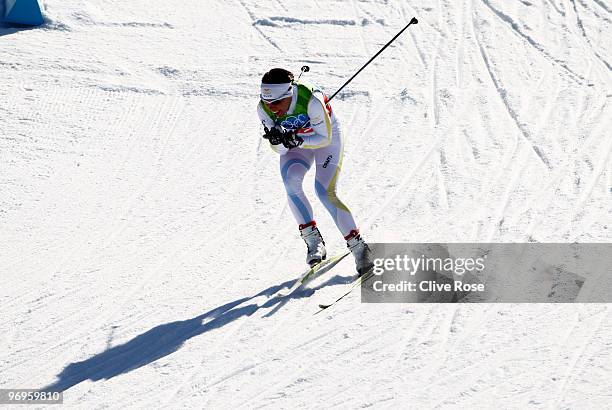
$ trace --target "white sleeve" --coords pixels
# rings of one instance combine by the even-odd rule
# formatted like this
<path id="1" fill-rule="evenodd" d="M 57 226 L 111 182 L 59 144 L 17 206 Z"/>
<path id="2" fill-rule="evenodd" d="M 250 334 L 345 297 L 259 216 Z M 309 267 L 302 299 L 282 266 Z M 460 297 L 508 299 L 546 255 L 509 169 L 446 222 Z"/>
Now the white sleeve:
<path id="1" fill-rule="evenodd" d="M 274 128 L 274 122 L 268 115 L 264 110 L 259 102 L 257 109 L 257 113 L 259 117 L 261 123 L 269 129 Z M 277 153 L 283 155 L 287 153 L 288 149 L 281 145 L 274 145 L 270 144 L 271 149 Z"/>
<path id="2" fill-rule="evenodd" d="M 257 113 L 259 117 L 260 121 L 260 123 L 264 124 L 267 128 L 271 129 L 274 126 L 274 122 L 268 115 L 264 110 L 262 106 L 262 103 L 260 102 L 257 107 Z"/>
<path id="3" fill-rule="evenodd" d="M 300 147 L 307 149 L 315 149 L 327 146 L 332 142 L 332 128 L 330 115 L 325 105 L 322 93 L 318 92 L 314 92 L 309 102 L 307 110 L 310 121 L 310 127 L 314 130 L 314 134 L 305 138 L 305 143 Z"/>

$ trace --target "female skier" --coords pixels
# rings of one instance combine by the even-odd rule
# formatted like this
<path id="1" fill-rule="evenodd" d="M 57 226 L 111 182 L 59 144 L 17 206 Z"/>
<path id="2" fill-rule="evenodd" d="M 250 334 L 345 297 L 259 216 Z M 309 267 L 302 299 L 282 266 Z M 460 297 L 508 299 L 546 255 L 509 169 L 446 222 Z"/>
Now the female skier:
<path id="1" fill-rule="evenodd" d="M 330 105 L 326 96 L 317 88 L 301 82 L 294 82 L 294 76 L 290 71 L 280 68 L 274 68 L 263 75 L 261 87 L 261 98 L 257 110 L 260 120 L 263 124 L 265 133 L 262 138 L 268 139 L 273 150 L 280 155 L 280 171 L 288 197 L 289 206 L 299 226 L 300 234 L 307 246 L 307 263 L 313 266 L 326 258 L 325 244 L 314 219 L 312 208 L 302 189 L 302 183 L 306 173 L 314 163 L 316 168 L 315 181 L 315 188 L 317 195 L 330 214 L 345 240 L 355 259 L 357 272 L 360 276 L 372 268 L 371 251 L 360 235 L 350 210 L 336 195 L 336 187 L 341 167 L 343 154 L 343 138 L 338 120 Z"/>

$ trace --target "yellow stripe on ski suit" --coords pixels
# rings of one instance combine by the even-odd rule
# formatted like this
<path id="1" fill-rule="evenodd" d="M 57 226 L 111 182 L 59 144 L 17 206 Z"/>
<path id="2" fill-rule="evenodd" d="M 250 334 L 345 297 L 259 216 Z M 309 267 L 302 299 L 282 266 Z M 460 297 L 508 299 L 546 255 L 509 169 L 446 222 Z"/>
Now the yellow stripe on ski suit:
<path id="1" fill-rule="evenodd" d="M 340 158 L 337 165 L 336 170 L 327 188 L 327 196 L 332 204 L 338 209 L 341 209 L 349 213 L 352 213 L 348 208 L 337 196 L 336 186 L 339 176 L 341 169 L 344 156 L 344 141 L 342 138 L 341 142 L 340 153 Z"/>

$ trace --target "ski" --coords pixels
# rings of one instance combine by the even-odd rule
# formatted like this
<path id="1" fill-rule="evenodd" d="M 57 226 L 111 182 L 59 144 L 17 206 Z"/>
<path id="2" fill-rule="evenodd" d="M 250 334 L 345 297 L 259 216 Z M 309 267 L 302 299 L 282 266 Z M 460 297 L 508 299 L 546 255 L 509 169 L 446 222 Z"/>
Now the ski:
<path id="1" fill-rule="evenodd" d="M 314 313 L 315 315 L 327 309 L 335 304 L 344 298 L 352 292 L 358 287 L 370 279 L 375 276 L 372 269 L 366 273 L 358 278 L 350 284 L 348 290 L 332 302 L 327 304 L 320 304 L 317 306 L 321 309 Z"/>
<path id="2" fill-rule="evenodd" d="M 338 263 L 348 255 L 351 251 L 346 251 L 341 253 L 316 264 L 312 267 L 305 271 L 296 281 L 292 286 L 292 287 L 284 291 L 280 291 L 275 294 L 279 297 L 285 297 L 293 293 L 299 288 L 315 278 L 320 271 L 324 268 L 328 267 L 332 267 Z"/>

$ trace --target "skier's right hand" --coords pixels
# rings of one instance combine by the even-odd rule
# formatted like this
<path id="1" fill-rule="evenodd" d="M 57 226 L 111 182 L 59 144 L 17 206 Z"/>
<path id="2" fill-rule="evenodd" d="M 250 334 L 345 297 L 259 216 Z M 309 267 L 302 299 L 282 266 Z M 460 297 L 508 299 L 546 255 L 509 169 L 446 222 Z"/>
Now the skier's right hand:
<path id="1" fill-rule="evenodd" d="M 268 139 L 271 145 L 277 145 L 282 144 L 285 138 L 284 134 L 279 128 L 275 127 L 271 129 L 264 127 L 265 132 L 263 136 L 264 139 Z"/>

